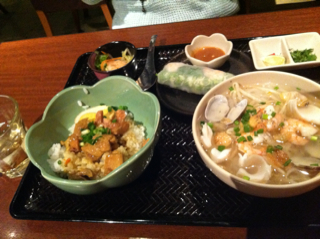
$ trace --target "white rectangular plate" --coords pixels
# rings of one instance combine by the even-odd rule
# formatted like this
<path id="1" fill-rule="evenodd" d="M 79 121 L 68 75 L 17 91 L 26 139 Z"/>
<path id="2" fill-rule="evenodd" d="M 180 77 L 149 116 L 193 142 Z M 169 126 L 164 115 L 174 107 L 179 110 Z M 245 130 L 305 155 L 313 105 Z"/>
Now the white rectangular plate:
<path id="1" fill-rule="evenodd" d="M 249 43 L 254 65 L 257 70 L 277 69 L 281 69 L 286 70 L 308 68 L 320 66 L 320 35 L 316 32 L 308 32 L 310 33 L 305 33 L 263 38 L 259 39 L 251 40 Z M 314 49 L 313 53 L 317 56 L 317 61 L 312 61 L 299 63 L 295 63 L 291 57 L 290 50 L 301 50 L 310 49 Z M 286 60 L 284 65 L 271 66 L 267 66 L 263 63 L 263 59 L 267 56 L 272 54 L 282 55 Z"/>

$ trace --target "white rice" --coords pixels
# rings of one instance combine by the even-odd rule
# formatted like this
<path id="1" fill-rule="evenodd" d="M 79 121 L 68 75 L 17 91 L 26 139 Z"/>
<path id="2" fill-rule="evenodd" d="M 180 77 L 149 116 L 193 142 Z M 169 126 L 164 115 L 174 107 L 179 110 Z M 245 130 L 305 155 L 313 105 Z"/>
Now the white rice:
<path id="1" fill-rule="evenodd" d="M 87 88 L 83 88 L 83 90 L 85 94 L 89 94 L 89 92 Z"/>

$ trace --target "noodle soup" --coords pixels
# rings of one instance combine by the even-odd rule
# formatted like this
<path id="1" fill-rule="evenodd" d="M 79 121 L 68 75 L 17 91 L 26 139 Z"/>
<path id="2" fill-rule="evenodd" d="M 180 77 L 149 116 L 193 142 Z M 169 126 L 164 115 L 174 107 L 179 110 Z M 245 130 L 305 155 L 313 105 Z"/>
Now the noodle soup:
<path id="1" fill-rule="evenodd" d="M 319 122 L 306 118 L 297 117 L 294 109 L 293 104 L 297 104 L 298 108 L 304 109 L 312 107 L 319 108 L 320 104 L 319 99 L 309 94 L 301 92 L 299 88 L 291 89 L 284 85 L 276 85 L 273 83 L 269 82 L 261 85 L 243 86 L 233 82 L 228 91 L 221 95 L 225 96 L 230 109 L 236 106 L 241 100 L 246 99 L 247 103 L 245 108 L 236 119 L 231 123 L 227 117 L 222 118 L 218 121 L 210 121 L 203 114 L 199 123 L 202 130 L 201 138 L 203 147 L 212 160 L 216 162 L 219 166 L 233 174 L 250 181 L 277 184 L 286 184 L 295 183 L 307 180 L 317 175 L 319 171 L 320 163 L 319 159 L 320 155 L 317 151 L 319 144 L 318 136 L 319 134 Z"/>

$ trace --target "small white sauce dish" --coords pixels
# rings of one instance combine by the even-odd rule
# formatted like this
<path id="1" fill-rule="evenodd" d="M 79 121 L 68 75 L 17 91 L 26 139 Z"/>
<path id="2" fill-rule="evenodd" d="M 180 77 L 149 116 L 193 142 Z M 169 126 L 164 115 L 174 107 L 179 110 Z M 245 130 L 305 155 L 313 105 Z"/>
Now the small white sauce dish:
<path id="1" fill-rule="evenodd" d="M 308 68 L 320 66 L 320 37 L 319 33 L 315 32 L 306 32 L 308 33 L 303 33 L 263 38 L 252 40 L 249 43 L 254 65 L 257 70 L 263 70 L 276 69 L 287 70 Z M 290 52 L 292 50 L 299 50 L 301 51 L 307 49 L 313 49 L 313 53 L 318 57 L 315 61 L 301 62 L 294 62 Z M 272 54 L 283 56 L 285 59 L 285 63 L 281 65 L 267 66 L 263 61 L 267 56 Z"/>
<path id="2" fill-rule="evenodd" d="M 230 40 L 229 42 L 226 37 L 222 34 L 218 33 L 215 33 L 210 36 L 200 35 L 196 36 L 192 41 L 190 45 L 186 45 L 185 49 L 185 53 L 190 62 L 194 65 L 199 66 L 214 68 L 218 68 L 224 64 L 229 58 L 233 48 L 233 44 Z M 203 47 L 214 47 L 219 48 L 225 52 L 225 55 L 219 57 L 207 62 L 203 61 L 200 60 L 193 57 L 193 52 L 198 49 Z"/>

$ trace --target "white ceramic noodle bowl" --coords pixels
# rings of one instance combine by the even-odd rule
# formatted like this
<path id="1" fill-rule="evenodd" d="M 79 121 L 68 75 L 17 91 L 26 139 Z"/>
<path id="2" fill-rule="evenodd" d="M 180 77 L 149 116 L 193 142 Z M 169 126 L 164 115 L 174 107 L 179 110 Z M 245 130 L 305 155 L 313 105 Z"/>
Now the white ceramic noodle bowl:
<path id="1" fill-rule="evenodd" d="M 261 197 L 277 198 L 284 197 L 289 197 L 299 195 L 314 189 L 320 186 L 320 174 L 312 179 L 299 183 L 281 185 L 256 183 L 248 181 L 234 175 L 223 169 L 214 162 L 210 158 L 201 145 L 200 138 L 200 116 L 204 113 L 207 103 L 214 95 L 225 93 L 232 83 L 233 82 L 239 82 L 240 84 L 249 85 L 266 82 L 285 83 L 289 86 L 300 87 L 303 91 L 314 92 L 320 92 L 320 85 L 306 78 L 296 75 L 283 72 L 267 71 L 263 71 L 261 72 L 252 72 L 243 74 L 233 77 L 222 83 L 217 85 L 207 93 L 206 93 L 197 106 L 194 115 L 193 114 L 192 127 L 193 136 L 199 154 L 205 164 L 211 171 L 214 174 L 222 181 L 231 187 L 242 192 Z"/>

